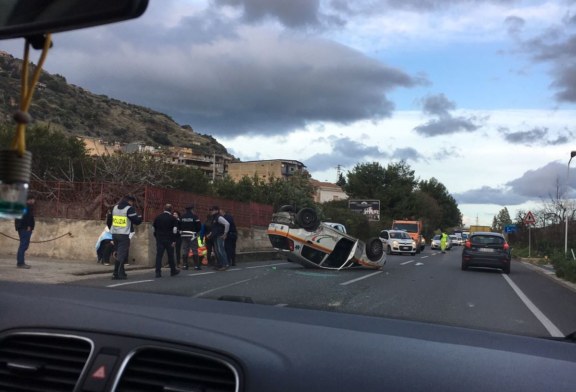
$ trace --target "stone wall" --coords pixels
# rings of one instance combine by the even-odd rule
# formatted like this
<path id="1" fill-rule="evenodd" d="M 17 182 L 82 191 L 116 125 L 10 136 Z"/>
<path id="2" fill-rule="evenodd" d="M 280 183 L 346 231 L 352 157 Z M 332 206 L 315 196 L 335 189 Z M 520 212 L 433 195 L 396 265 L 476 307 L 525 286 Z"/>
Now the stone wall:
<path id="1" fill-rule="evenodd" d="M 36 218 L 36 227 L 32 236 L 32 242 L 26 255 L 33 256 L 73 260 L 85 263 L 94 263 L 96 259 L 95 244 L 105 226 L 104 222 L 93 220 L 79 220 L 48 218 Z M 136 227 L 136 233 L 131 243 L 129 263 L 153 266 L 155 258 L 156 247 L 150 222 Z M 257 252 L 273 250 L 266 234 L 266 228 L 255 227 L 253 228 L 238 228 L 239 236 L 237 243 L 237 252 Z M 17 233 L 14 227 L 14 221 L 0 221 L 0 254 L 5 256 L 10 255 L 16 255 L 19 242 Z"/>

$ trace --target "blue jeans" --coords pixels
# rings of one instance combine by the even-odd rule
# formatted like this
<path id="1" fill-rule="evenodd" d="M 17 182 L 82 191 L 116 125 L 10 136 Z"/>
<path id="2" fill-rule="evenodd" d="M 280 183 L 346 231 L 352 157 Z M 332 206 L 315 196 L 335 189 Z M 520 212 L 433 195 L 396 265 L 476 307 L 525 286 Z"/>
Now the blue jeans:
<path id="1" fill-rule="evenodd" d="M 18 231 L 20 242 L 19 247 L 17 253 L 17 265 L 24 265 L 25 263 L 25 253 L 29 246 L 32 233 L 32 231 L 29 231 L 25 229 L 20 229 Z"/>
<path id="2" fill-rule="evenodd" d="M 214 240 L 215 250 L 217 261 L 218 266 L 221 267 L 227 267 L 229 266 L 229 262 L 228 257 L 226 253 L 225 246 L 225 242 L 223 238 L 224 237 L 216 237 Z"/>

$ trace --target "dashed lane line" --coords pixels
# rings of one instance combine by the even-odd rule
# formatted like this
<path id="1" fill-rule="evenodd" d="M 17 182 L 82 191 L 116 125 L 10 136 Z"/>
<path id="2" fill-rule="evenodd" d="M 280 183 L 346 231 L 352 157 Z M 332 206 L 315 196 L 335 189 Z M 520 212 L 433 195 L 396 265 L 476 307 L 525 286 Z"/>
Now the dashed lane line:
<path id="1" fill-rule="evenodd" d="M 138 284 L 143 283 L 152 282 L 155 280 L 143 280 L 139 281 L 132 281 L 121 283 L 119 283 L 105 286 L 110 288 L 123 286 L 130 285 Z"/>
<path id="2" fill-rule="evenodd" d="M 198 298 L 210 293 L 223 289 L 231 287 L 256 279 L 258 277 L 254 277 L 252 278 L 239 281 L 226 285 L 214 288 L 197 294 L 191 297 L 194 298 Z"/>
<path id="3" fill-rule="evenodd" d="M 400 265 L 405 265 L 411 263 L 412 263 L 416 260 L 411 260 L 407 261 L 400 263 Z"/>
<path id="4" fill-rule="evenodd" d="M 385 271 L 379 271 L 360 277 L 346 282 L 340 283 L 340 285 L 345 286 L 362 280 L 365 279 L 375 276 Z"/>

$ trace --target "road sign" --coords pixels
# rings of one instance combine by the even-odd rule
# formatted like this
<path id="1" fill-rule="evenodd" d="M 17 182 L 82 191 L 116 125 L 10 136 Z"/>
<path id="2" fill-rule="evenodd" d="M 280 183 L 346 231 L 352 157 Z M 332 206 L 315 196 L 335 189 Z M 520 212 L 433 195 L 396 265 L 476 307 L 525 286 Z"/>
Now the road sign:
<path id="1" fill-rule="evenodd" d="M 531 211 L 529 211 L 524 218 L 523 222 L 527 225 L 535 224 L 536 222 L 536 220 L 534 216 Z"/>
<path id="2" fill-rule="evenodd" d="M 514 233 L 518 230 L 517 229 L 516 225 L 506 225 L 504 229 L 505 233 Z"/>

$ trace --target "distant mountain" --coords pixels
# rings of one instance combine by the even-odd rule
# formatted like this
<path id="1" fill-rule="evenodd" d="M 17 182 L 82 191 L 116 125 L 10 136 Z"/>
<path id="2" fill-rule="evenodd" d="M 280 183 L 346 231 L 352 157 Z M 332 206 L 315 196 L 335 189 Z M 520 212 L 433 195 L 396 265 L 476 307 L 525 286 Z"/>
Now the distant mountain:
<path id="1" fill-rule="evenodd" d="M 107 142 L 118 142 L 122 143 L 141 142 L 153 146 L 166 146 L 189 147 L 195 151 L 228 155 L 226 148 L 209 135 L 197 134 L 189 125 L 181 126 L 168 116 L 144 107 L 127 103 L 102 95 L 97 95 L 77 86 L 68 84 L 63 76 L 42 72 L 30 110 L 34 124 L 42 124 L 75 135 L 99 138 Z M 20 96 L 20 82 L 22 61 L 5 52 L 0 51 L 0 122 L 12 122 L 12 115 L 17 110 Z"/>

